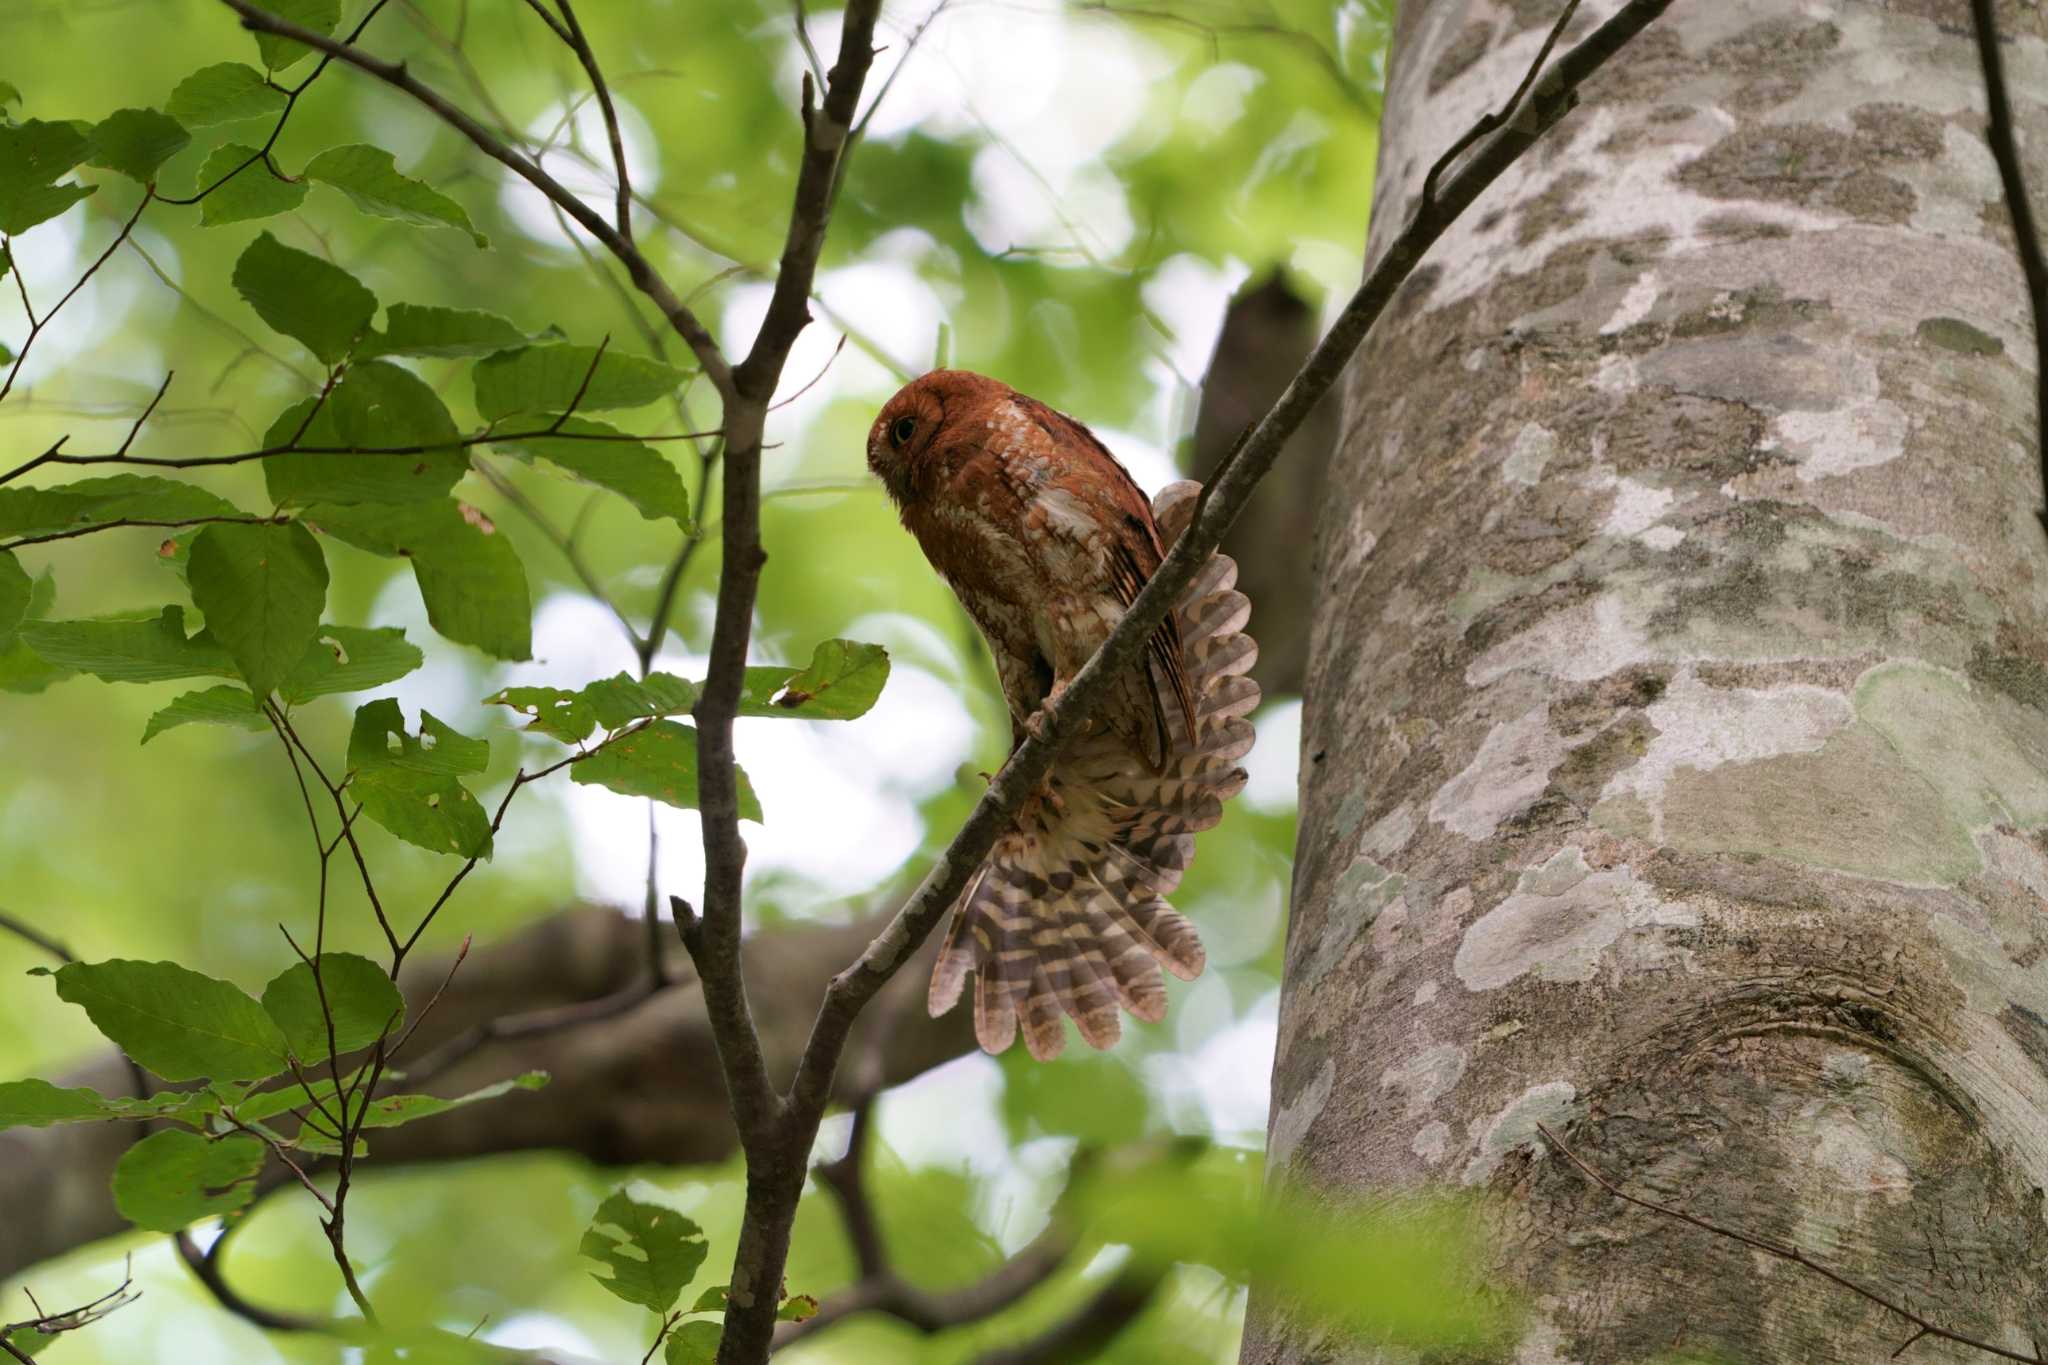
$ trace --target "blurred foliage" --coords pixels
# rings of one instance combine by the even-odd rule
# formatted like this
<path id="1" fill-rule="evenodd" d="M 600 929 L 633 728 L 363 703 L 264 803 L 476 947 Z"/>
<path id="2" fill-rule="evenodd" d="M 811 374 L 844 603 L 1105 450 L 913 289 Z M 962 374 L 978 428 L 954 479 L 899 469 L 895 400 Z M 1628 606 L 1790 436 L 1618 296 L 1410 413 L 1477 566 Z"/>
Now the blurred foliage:
<path id="1" fill-rule="evenodd" d="M 897 383 L 939 359 L 993 373 L 1097 426 L 1152 485 L 1193 421 L 1192 392 L 1230 288 L 1277 265 L 1311 296 L 1340 298 L 1356 278 L 1369 198 L 1389 0 L 1163 0 L 1156 4 L 959 1 L 887 6 L 869 128 L 846 173 L 807 333 L 771 421 L 757 656 L 785 684 L 819 640 L 878 640 L 897 662 L 874 717 L 816 730 L 809 750 L 776 749 L 745 721 L 738 741 L 765 806 L 749 883 L 758 922 L 850 915 L 901 896 L 979 794 L 1009 737 L 983 647 L 863 470 L 866 423 Z M 176 376 L 134 448 L 165 457 L 249 449 L 319 386 L 315 364 L 234 287 L 236 264 L 261 235 L 342 268 L 383 300 L 385 332 L 446 343 L 390 363 L 431 387 L 465 430 L 547 379 L 473 389 L 471 350 L 432 309 L 489 309 L 525 338 L 548 338 L 688 368 L 687 352 L 560 217 L 405 97 L 337 68 L 301 97 L 271 155 L 280 174 L 194 208 L 159 203 L 41 337 L 0 410 L 0 468 L 49 448 L 113 450 L 170 371 Z M 276 928 L 310 923 L 313 875 L 297 788 L 271 734 L 151 718 L 193 685 L 63 679 L 1 639 L 0 767 L 0 907 L 63 939 L 82 959 L 172 959 L 255 992 L 293 961 Z M 1131 1027 L 1116 1054 L 965 1060 L 886 1098 L 869 1179 L 903 1273 L 936 1288 L 984 1275 L 1044 1224 L 1075 1152 L 1182 1134 L 1254 1143 L 1260 1137 L 1294 824 L 1290 799 L 1235 803 L 1176 899 L 1209 940 L 1211 968 L 1157 1028 Z M 589 583 L 644 623 L 689 514 L 717 529 L 694 441 L 649 443 L 679 480 L 643 462 L 630 489 L 578 482 L 574 451 L 531 441 L 460 485 L 520 557 L 535 606 L 532 664 L 502 664 L 437 636 L 405 561 L 326 543 L 328 622 L 404 629 L 427 663 L 395 686 L 407 740 L 423 706 L 489 751 L 473 784 L 491 806 L 516 767 L 561 752 L 487 697 L 508 688 L 583 689 L 632 663 Z M 781 0 L 585 0 L 581 16 L 622 105 L 647 253 L 732 350 L 749 341 L 781 243 L 796 162 L 802 44 Z M 213 0 L 11 0 L 0 8 L 0 96 L 14 117 L 97 124 L 119 109 L 170 109 L 190 135 L 124 115 L 78 178 L 93 194 L 9 243 L 21 283 L 42 315 L 114 239 L 152 168 L 165 196 L 191 196 L 264 143 L 276 101 L 217 68 L 264 59 Z M 644 1320 L 606 1295 L 577 1248 L 621 1174 L 525 1155 L 432 1170 L 366 1171 L 350 1210 L 350 1248 L 387 1319 L 619 1360 L 645 1351 Z M 604 206 L 603 137 L 579 67 L 518 0 L 392 0 L 362 40 L 545 157 L 551 171 Z M 1124 1362 L 1234 1359 L 1248 1249 L 1274 1246 L 1250 1219 L 1259 1163 L 1219 1148 L 1189 1176 L 1121 1211 L 1178 1261 L 1153 1305 L 1104 1358 Z M 521 795 L 484 863 L 426 936 L 427 950 L 493 936 L 590 893 L 639 904 L 598 829 L 644 829 L 634 802 L 555 779 Z M 218 1311 L 155 1237 L 91 1247 L 33 1277 L 42 1302 L 83 1302 L 103 1291 L 129 1249 L 147 1301 L 48 1349 L 53 1361 L 337 1361 L 334 1341 L 266 1336 Z M 193 535 L 118 530 L 20 551 L 31 621 L 186 605 Z M 1051 1324 L 1110 1273 L 1083 1254 L 1053 1282 L 995 1320 L 928 1339 L 890 1320 L 855 1319 L 805 1342 L 792 1360 L 954 1361 Z M 267 1201 L 238 1233 L 231 1273 L 248 1296 L 289 1311 L 342 1312 L 329 1252 L 301 1195 Z M 36 984 L 0 995 L 0 1081 L 56 1072 L 97 1043 L 85 1017 Z M 797 855 L 838 812 L 791 796 L 814 788 L 901 810 L 901 863 L 851 876 Z M 702 1279 L 721 1276 L 739 1218 L 739 1171 L 727 1168 L 638 1173 L 709 1238 Z M 832 1203 L 819 1195 L 799 1214 L 790 1289 L 825 1296 L 854 1270 Z M 451 858 L 364 826 L 387 901 L 422 908 L 453 870 Z M 665 667 L 700 677 L 718 556 L 709 544 L 683 575 Z M 701 385 L 676 402 L 606 416 L 641 436 L 712 426 L 715 403 Z M 296 718 L 309 747 L 337 758 L 348 749 L 354 701 L 312 690 Z M 375 952 L 380 936 L 352 878 L 334 880 L 327 948 Z M 260 467 L 248 464 L 191 480 L 247 508 L 272 506 Z M 22 348 L 29 327 L 10 280 L 0 295 L 0 362 Z M 0 934 L 0 974 L 42 964 L 33 948 Z M 813 4 L 810 39 L 831 53 L 838 16 Z M 1330 1254 L 1365 1284 L 1388 1267 Z M 540 527 L 576 531 L 572 564 Z M 694 894 L 686 858 L 662 890 Z M 1291 755 L 1261 753 L 1290 792 Z M 687 815 L 663 844 L 695 840 Z"/>

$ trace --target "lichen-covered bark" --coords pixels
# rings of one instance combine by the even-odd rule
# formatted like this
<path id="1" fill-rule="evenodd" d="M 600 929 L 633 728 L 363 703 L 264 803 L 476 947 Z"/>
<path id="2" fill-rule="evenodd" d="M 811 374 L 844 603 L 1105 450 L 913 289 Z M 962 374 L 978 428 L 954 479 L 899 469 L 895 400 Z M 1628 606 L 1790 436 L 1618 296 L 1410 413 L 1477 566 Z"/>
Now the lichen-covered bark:
<path id="1" fill-rule="evenodd" d="M 1616 1202 L 1576 1175 L 1534 1132 L 1541 1121 L 1626 1187 L 1802 1249 L 1959 1330 L 2030 1352 L 2048 1341 L 2048 546 L 2040 536 L 2028 309 L 1983 125 L 1983 97 L 1965 0 L 1703 0 L 1676 5 L 1592 84 L 1574 113 L 1440 243 L 1354 365 L 1319 543 L 1329 548 L 1305 692 L 1303 821 L 1269 1140 L 1275 1176 L 1354 1190 L 1432 1184 L 1493 1194 L 1496 1276 L 1528 1309 L 1502 1359 L 1537 1362 L 1878 1360 L 1911 1333 L 1896 1319 L 1801 1269 Z M 1407 0 L 1393 54 L 1373 238 L 1390 238 L 1435 154 L 1519 79 L 1556 10 L 1548 0 Z M 2008 0 L 1998 6 L 2041 218 L 2048 207 L 2048 9 Z M 1258 1363 L 1365 1358 L 1255 1299 L 1243 1358 Z M 1962 1360 L 1967 1353 L 1921 1341 L 1910 1360 Z"/>

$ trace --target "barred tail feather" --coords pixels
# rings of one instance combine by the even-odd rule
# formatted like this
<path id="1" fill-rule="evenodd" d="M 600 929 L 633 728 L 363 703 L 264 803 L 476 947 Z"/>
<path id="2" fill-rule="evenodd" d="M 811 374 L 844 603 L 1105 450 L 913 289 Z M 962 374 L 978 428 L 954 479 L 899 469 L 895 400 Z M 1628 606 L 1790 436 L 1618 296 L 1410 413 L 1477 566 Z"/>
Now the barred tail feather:
<path id="1" fill-rule="evenodd" d="M 1258 649 L 1246 633 L 1250 603 L 1235 589 L 1236 565 L 1220 553 L 1206 563 L 1177 605 L 1183 668 L 1194 703 L 1194 734 L 1179 705 L 1162 706 L 1158 719 L 1167 739 L 1163 756 L 1133 755 L 1125 738 L 1106 726 L 1080 738 L 1061 760 L 1046 789 L 995 847 L 958 901 L 929 987 L 928 1006 L 935 1016 L 956 1005 L 970 973 L 975 983 L 975 1036 L 985 1051 L 1002 1052 L 1021 1034 L 1033 1058 L 1050 1060 L 1064 1048 L 1066 1016 L 1093 1048 L 1108 1048 L 1121 1036 L 1120 1009 L 1147 1023 L 1163 1020 L 1168 1006 L 1162 971 L 1192 981 L 1207 959 L 1196 929 L 1166 902 L 1193 859 L 1195 835 L 1220 821 L 1223 803 L 1243 788 L 1247 776 L 1237 762 L 1252 748 L 1254 730 L 1247 718 L 1260 702 L 1260 689 L 1247 675 Z M 1155 519 L 1169 548 L 1192 522 L 1200 485 L 1182 481 L 1163 490 L 1153 504 Z M 1157 695 L 1164 695 L 1157 663 L 1144 665 Z"/>

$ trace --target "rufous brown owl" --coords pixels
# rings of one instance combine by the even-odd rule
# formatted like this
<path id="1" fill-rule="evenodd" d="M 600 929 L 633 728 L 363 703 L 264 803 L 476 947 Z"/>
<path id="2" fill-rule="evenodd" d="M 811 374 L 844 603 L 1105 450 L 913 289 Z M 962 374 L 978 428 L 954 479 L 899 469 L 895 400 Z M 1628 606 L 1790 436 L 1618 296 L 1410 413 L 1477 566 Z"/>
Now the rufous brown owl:
<path id="1" fill-rule="evenodd" d="M 971 878 L 955 906 L 928 993 L 934 1016 L 952 1007 L 973 972 L 976 1038 L 990 1053 L 1007 1049 L 1021 1027 L 1031 1055 L 1049 1059 L 1064 1046 L 1063 1010 L 1091 1046 L 1108 1048 L 1120 1035 L 1119 1004 L 1137 1018 L 1157 1022 L 1167 1009 L 1161 967 L 1187 980 L 1200 973 L 1206 957 L 1195 929 L 1165 902 L 1192 860 L 1195 833 L 1219 822 L 1222 801 L 1242 789 L 1259 687 L 1245 674 L 1257 657 L 1233 561 L 1214 554 L 1148 644 L 1148 648 Z M 1056 697 L 1112 630 L 1194 514 L 1199 485 L 1175 482 L 1151 502 L 1089 428 L 998 381 L 967 371 L 937 370 L 907 384 L 884 406 L 870 431 L 866 456 L 930 561 L 988 640 L 1018 743 L 1039 708 Z"/>

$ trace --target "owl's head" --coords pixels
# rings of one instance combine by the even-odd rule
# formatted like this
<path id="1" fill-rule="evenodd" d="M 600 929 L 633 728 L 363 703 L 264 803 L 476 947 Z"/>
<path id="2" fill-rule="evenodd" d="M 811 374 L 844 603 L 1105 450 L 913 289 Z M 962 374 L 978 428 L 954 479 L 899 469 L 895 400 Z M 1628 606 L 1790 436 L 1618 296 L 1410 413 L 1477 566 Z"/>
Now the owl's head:
<path id="1" fill-rule="evenodd" d="M 1012 393 L 1008 386 L 982 375 L 964 370 L 934 370 L 906 384 L 883 406 L 869 432 L 866 461 L 900 508 L 923 498 L 943 469 L 943 452 L 959 433 L 970 430 L 968 423 L 995 402 Z"/>

